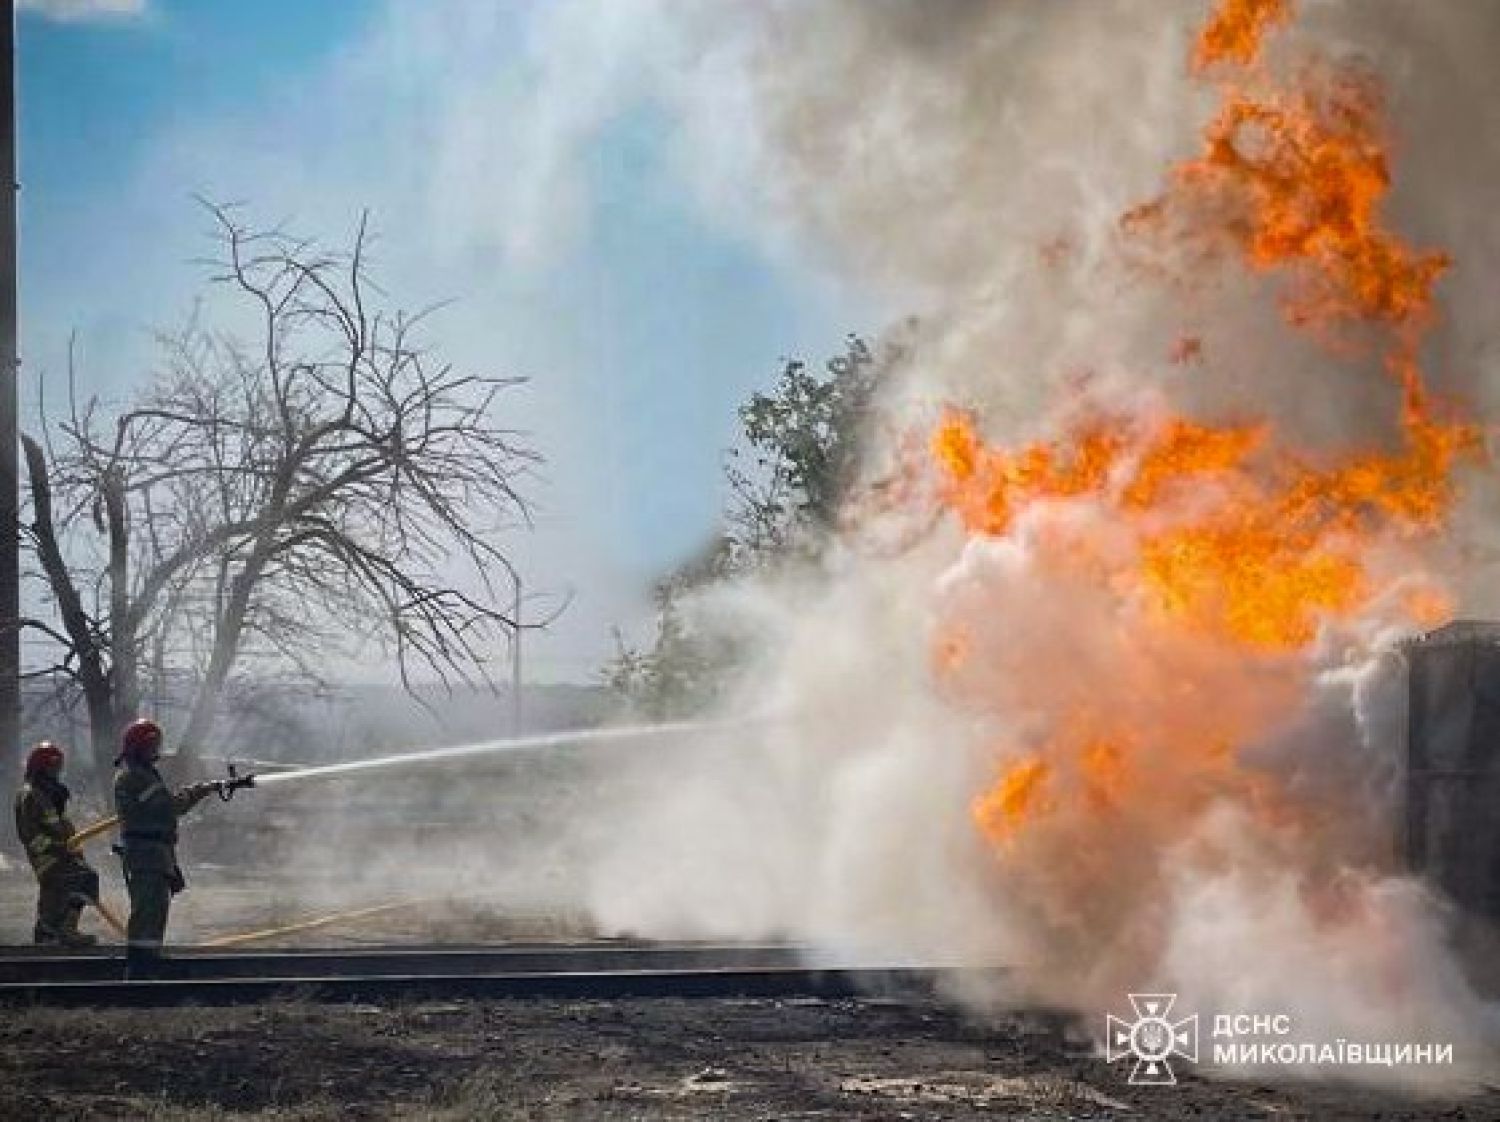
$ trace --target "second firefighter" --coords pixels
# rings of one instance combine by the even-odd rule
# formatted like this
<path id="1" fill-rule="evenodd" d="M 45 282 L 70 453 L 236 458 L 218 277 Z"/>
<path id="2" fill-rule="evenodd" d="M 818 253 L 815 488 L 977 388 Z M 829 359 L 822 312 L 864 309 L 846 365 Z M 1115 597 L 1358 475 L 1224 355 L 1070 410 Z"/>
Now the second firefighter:
<path id="1" fill-rule="evenodd" d="M 37 877 L 39 894 L 33 938 L 36 943 L 86 947 L 95 943 L 94 937 L 79 931 L 79 917 L 86 904 L 99 901 L 99 876 L 68 843 L 75 830 L 65 814 L 71 793 L 62 780 L 64 753 L 56 744 L 44 740 L 29 753 L 25 768 L 25 782 L 15 798 L 16 829 Z"/>
<path id="2" fill-rule="evenodd" d="M 177 861 L 178 820 L 216 789 L 213 783 L 196 784 L 172 793 L 156 768 L 162 743 L 162 731 L 155 722 L 144 719 L 133 722 L 124 732 L 114 789 L 116 811 L 120 820 L 125 878 L 130 899 L 130 913 L 127 928 L 127 973 L 146 973 L 160 957 L 172 896 L 183 889 L 185 882 Z"/>

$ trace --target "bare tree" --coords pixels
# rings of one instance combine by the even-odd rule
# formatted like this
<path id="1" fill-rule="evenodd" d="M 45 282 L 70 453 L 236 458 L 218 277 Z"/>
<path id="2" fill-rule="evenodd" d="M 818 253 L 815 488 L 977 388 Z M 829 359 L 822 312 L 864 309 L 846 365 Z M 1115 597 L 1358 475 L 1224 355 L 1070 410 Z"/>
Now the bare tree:
<path id="1" fill-rule="evenodd" d="M 164 365 L 135 405 L 110 417 L 96 399 L 80 403 L 71 390 L 65 416 L 49 416 L 44 402 L 39 436 L 23 436 L 32 502 L 26 536 L 55 619 L 28 618 L 23 625 L 54 641 L 59 657 L 37 674 L 65 673 L 77 684 L 87 707 L 96 761 L 111 759 L 120 727 L 140 709 L 143 673 L 190 672 L 196 685 L 177 743 L 189 755 L 205 745 L 230 676 L 260 660 L 316 678 L 330 651 L 380 648 L 392 653 L 409 688 L 414 674 L 452 681 L 489 681 L 485 665 L 496 643 L 516 634 L 507 612 L 516 574 L 496 542 L 498 532 L 527 522 L 527 509 L 517 485 L 539 459 L 520 434 L 497 421 L 498 399 L 520 380 L 463 374 L 434 361 L 421 340 L 427 315 L 387 311 L 368 273 L 369 236 L 363 219 L 348 251 L 330 252 L 280 230 L 250 230 L 230 208 L 209 206 L 221 252 L 211 264 L 210 309 L 219 295 L 248 330 L 213 330 L 197 315 L 182 332 L 161 339 Z"/>

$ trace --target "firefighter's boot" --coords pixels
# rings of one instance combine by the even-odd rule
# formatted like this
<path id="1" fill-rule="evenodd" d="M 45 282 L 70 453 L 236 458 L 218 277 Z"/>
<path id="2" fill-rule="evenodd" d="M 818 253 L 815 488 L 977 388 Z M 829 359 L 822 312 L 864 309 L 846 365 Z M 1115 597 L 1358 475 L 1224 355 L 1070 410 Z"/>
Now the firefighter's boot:
<path id="1" fill-rule="evenodd" d="M 58 935 L 58 940 L 63 946 L 79 948 L 96 946 L 98 942 L 97 938 L 91 934 L 79 931 L 79 923 L 84 904 L 75 902 L 68 909 Z"/>
<path id="2" fill-rule="evenodd" d="M 172 962 L 162 952 L 160 945 L 133 945 L 127 943 L 125 959 L 124 977 L 126 981 L 157 980 L 170 977 L 172 973 Z"/>

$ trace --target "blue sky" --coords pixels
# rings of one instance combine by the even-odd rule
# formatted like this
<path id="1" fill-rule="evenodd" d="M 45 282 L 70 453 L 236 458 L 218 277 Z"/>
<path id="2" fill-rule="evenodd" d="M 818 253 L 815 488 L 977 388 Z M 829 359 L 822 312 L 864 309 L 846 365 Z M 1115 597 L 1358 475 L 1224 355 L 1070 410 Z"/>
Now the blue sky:
<path id="1" fill-rule="evenodd" d="M 206 224 L 191 196 L 246 202 L 252 214 L 334 242 L 348 233 L 362 207 L 372 210 L 386 289 L 406 307 L 455 299 L 437 322 L 433 341 L 460 365 L 532 378 L 512 406 L 550 462 L 535 492 L 538 530 L 515 545 L 531 588 L 574 593 L 574 609 L 531 653 L 538 678 L 585 681 L 609 650 L 612 624 L 640 631 L 649 580 L 708 537 L 722 498 L 718 467 L 741 399 L 773 377 L 781 356 L 830 354 L 846 332 L 874 327 L 858 300 L 803 267 L 695 181 L 691 148 L 658 92 L 672 73 L 670 30 L 652 23 L 650 1 L 604 5 L 463 0 L 221 3 L 217 0 L 34 0 L 20 18 L 23 385 L 60 377 L 69 333 L 77 332 L 83 385 L 110 398 L 126 397 L 151 369 L 150 328 L 179 322 L 192 305 Z"/>

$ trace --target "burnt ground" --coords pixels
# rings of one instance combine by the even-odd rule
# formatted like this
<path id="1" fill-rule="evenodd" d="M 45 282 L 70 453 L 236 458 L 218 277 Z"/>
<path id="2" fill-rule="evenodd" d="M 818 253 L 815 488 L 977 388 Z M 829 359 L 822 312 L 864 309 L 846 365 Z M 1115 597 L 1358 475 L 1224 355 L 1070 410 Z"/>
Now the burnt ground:
<path id="1" fill-rule="evenodd" d="M 1071 1035 L 1058 1021 L 1017 1015 L 973 1022 L 946 1008 L 862 1001 L 641 1000 L 601 1002 L 507 1001 L 324 1006 L 289 1000 L 257 1006 L 163 1010 L 0 1010 L 0 1120 L 88 1118 L 178 1122 L 225 1120 L 499 1119 L 1104 1119 L 1500 1119 L 1500 1091 L 1422 1101 L 1346 1084 L 1207 1080 L 1187 1073 L 1177 1088 L 1131 1088 L 1124 1067 L 1104 1064 L 1083 1032 Z M 213 806 L 185 832 L 183 854 L 192 888 L 174 903 L 168 940 L 179 945 L 397 900 L 422 906 L 316 932 L 310 942 L 322 946 L 585 938 L 629 933 L 593 929 L 577 895 L 589 865 L 587 847 L 558 843 L 544 829 L 549 822 L 590 821 L 613 802 L 560 766 L 557 775 L 511 777 L 515 782 L 457 785 L 424 817 L 397 803 L 359 803 L 321 787 L 314 806 L 293 806 L 297 787 Z M 36 885 L 0 845 L 0 943 L 29 939 Z M 105 847 L 92 854 L 116 909 L 125 906 L 118 866 Z M 261 945 L 308 945 L 302 936 Z M 457 829 L 477 816 L 484 832 Z M 109 938 L 97 915 L 85 926 Z"/>
<path id="2" fill-rule="evenodd" d="M 488 1001 L 396 1005 L 316 1006 L 291 1000 L 247 1007 L 143 1011 L 29 1010 L 0 1014 L 0 1118 L 184 1120 L 279 1119 L 730 1119 L 1181 1119 L 1500 1119 L 1500 1091 L 1424 1101 L 1338 1084 L 1223 1082 L 1186 1074 L 1177 1088 L 1131 1088 L 1121 1066 L 1109 1067 L 1058 1021 L 1016 1016 L 975 1024 L 944 1008 L 882 1001 L 640 999 L 615 1001 Z"/>

